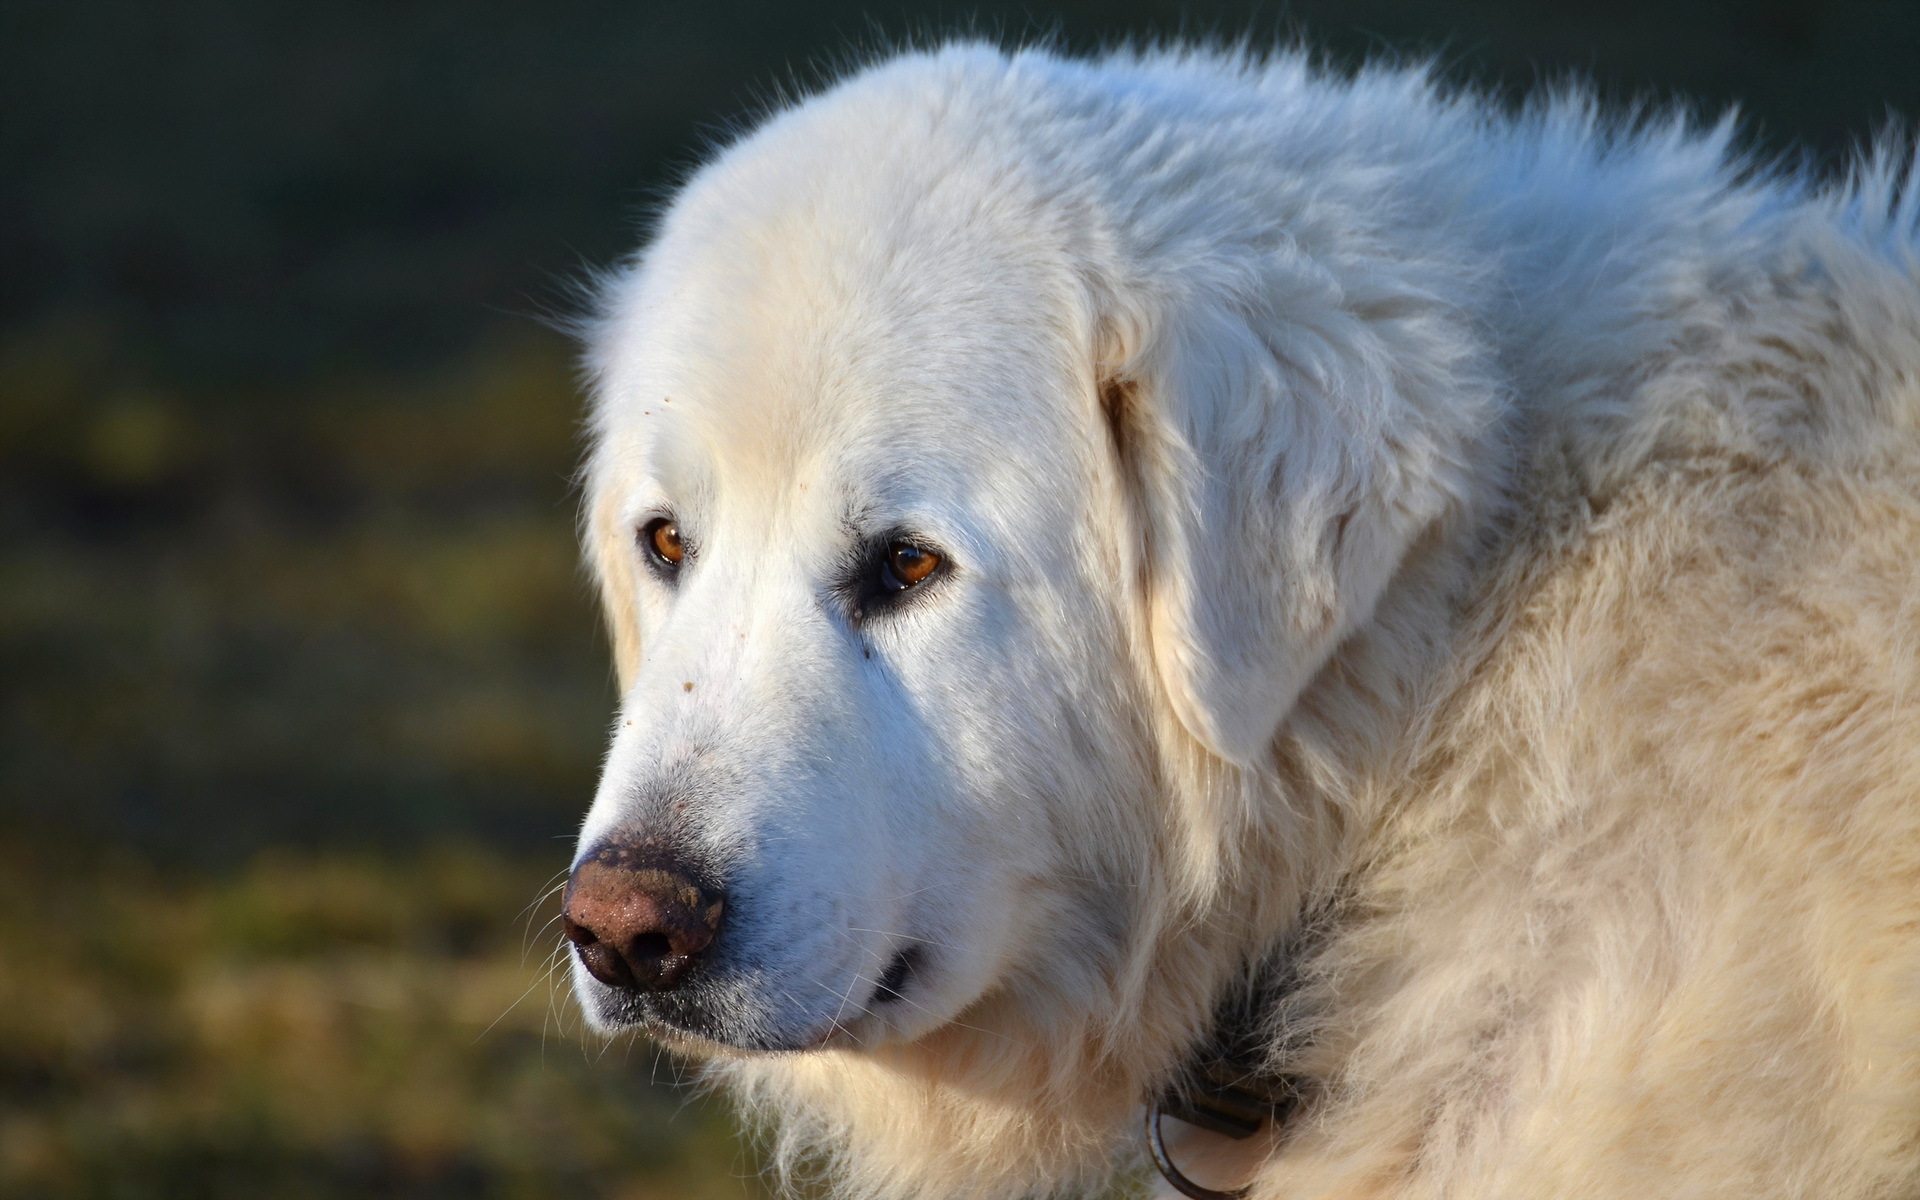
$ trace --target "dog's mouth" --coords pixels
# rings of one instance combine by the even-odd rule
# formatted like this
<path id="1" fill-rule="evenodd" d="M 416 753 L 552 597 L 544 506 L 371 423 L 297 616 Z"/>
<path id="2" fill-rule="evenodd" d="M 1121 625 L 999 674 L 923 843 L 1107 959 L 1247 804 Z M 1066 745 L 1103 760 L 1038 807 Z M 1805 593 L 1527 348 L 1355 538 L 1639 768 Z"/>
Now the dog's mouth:
<path id="1" fill-rule="evenodd" d="M 877 982 L 869 1003 L 876 1005 L 902 1002 L 917 972 L 921 970 L 924 955 L 922 946 L 911 945 L 896 953 Z"/>
<path id="2" fill-rule="evenodd" d="M 608 986 L 592 978 L 577 979 L 580 1000 L 597 1026 L 606 1031 L 634 1031 L 692 1052 L 747 1052 L 776 1053 L 870 1044 L 920 1007 L 910 998 L 923 984 L 929 964 L 925 947 L 913 943 L 893 953 L 867 993 L 849 990 L 850 1000 L 827 1012 L 813 1011 L 790 1025 L 793 1015 L 768 1011 L 745 977 L 699 961 L 681 985 L 667 992 L 638 992 Z"/>
<path id="3" fill-rule="evenodd" d="M 696 1057 L 716 1054 L 797 1052 L 815 1048 L 821 1043 L 818 1037 L 786 1034 L 722 1010 L 712 1011 L 686 995 L 635 997 L 619 994 L 594 997 L 596 1022 L 607 1029 L 638 1033 Z"/>

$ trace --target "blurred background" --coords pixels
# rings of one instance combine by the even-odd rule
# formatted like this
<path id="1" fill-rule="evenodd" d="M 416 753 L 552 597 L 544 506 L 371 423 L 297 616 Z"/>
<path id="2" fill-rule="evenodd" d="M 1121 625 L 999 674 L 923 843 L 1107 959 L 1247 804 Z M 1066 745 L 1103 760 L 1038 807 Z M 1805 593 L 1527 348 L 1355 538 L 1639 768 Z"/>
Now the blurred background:
<path id="1" fill-rule="evenodd" d="M 1585 76 L 1617 103 L 1683 101 L 1708 114 L 1740 101 L 1751 147 L 1832 171 L 1895 112 L 1920 113 L 1920 4 L 1912 0 L 1300 0 L 1287 7 L 1159 2 L 1010 5 L 446 0 L 268 4 L 231 0 L 6 0 L 0 7 L 0 1197 L 543 1197 L 695 1200 L 763 1195 L 753 1152 L 721 1104 L 691 1096 L 647 1046 L 592 1042 L 549 974 L 556 882 L 591 790 L 613 693 L 592 600 L 575 562 L 572 485 L 581 409 L 568 343 L 546 321 L 574 309 L 575 282 L 633 247 L 641 215 L 744 114 L 865 49 L 950 30 L 1088 49 L 1128 36 L 1304 36 L 1342 65 L 1376 53 L 1435 55 L 1446 75 L 1513 97 L 1540 82 Z"/>

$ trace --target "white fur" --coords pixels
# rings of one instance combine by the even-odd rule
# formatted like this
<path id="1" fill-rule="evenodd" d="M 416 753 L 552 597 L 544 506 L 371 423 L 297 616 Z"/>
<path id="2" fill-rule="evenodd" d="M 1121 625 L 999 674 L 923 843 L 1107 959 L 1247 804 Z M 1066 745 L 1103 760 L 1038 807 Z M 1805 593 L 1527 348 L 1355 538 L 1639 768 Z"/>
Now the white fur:
<path id="1" fill-rule="evenodd" d="M 645 252 L 612 281 L 590 351 L 596 384 L 587 522 L 626 697 L 583 846 L 616 828 L 681 839 L 724 877 L 729 907 L 700 1037 L 655 1027 L 771 1121 L 790 1164 L 819 1155 L 843 1196 L 1001 1198 L 1093 1187 L 1137 1163 L 1137 1116 L 1254 960 L 1287 943 L 1301 983 L 1270 1015 L 1276 1064 L 1307 1082 L 1313 1100 L 1280 1138 L 1236 1146 L 1195 1133 L 1180 1152 L 1222 1186 L 1253 1176 L 1256 1198 L 1920 1195 L 1920 184 L 1889 156 L 1833 191 L 1756 171 L 1728 153 L 1728 130 L 1606 123 L 1576 96 L 1508 116 L 1404 69 L 1328 77 L 1298 55 L 1122 54 L 1088 62 L 963 44 L 883 62 L 765 120 L 686 184 Z M 900 611 L 853 620 L 838 585 L 858 548 L 907 529 L 952 564 Z M 671 513 L 694 548 L 674 587 L 644 568 L 634 531 Z M 875 997 L 877 974 L 909 944 L 926 948 L 901 1001 Z"/>

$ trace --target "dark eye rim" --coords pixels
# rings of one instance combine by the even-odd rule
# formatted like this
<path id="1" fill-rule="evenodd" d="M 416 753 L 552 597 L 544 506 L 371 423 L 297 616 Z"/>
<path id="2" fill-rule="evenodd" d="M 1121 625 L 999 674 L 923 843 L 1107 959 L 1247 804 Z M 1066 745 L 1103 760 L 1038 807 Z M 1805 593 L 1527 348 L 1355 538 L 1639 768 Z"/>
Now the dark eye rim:
<path id="1" fill-rule="evenodd" d="M 897 530 L 870 539 L 859 553 L 851 571 L 846 591 L 850 600 L 850 612 L 856 622 L 895 611 L 935 590 L 956 570 L 952 556 L 932 539 L 911 531 Z M 914 582 L 901 579 L 892 570 L 891 558 L 895 549 L 902 546 L 911 547 L 935 557 L 938 561 L 926 577 Z"/>
<path id="2" fill-rule="evenodd" d="M 640 524 L 635 533 L 635 540 L 649 568 L 660 577 L 669 582 L 675 579 L 694 553 L 692 544 L 683 531 L 677 531 L 682 547 L 682 557 L 677 563 L 660 553 L 654 543 L 654 534 L 664 526 L 678 526 L 678 519 L 671 514 L 662 514 Z"/>

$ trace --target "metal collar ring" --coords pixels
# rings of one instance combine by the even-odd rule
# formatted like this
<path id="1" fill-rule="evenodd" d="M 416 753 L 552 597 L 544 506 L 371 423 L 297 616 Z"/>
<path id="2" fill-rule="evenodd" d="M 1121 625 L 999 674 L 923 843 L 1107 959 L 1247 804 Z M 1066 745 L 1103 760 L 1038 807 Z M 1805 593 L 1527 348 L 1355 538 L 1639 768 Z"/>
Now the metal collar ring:
<path id="1" fill-rule="evenodd" d="M 1146 1108 L 1145 1126 L 1146 1140 L 1154 1164 L 1165 1180 L 1189 1200 L 1246 1200 L 1250 1193 L 1248 1188 L 1221 1190 L 1206 1187 L 1191 1180 L 1173 1162 L 1165 1146 L 1161 1126 L 1163 1111 L 1159 1103 L 1151 1103 Z"/>

